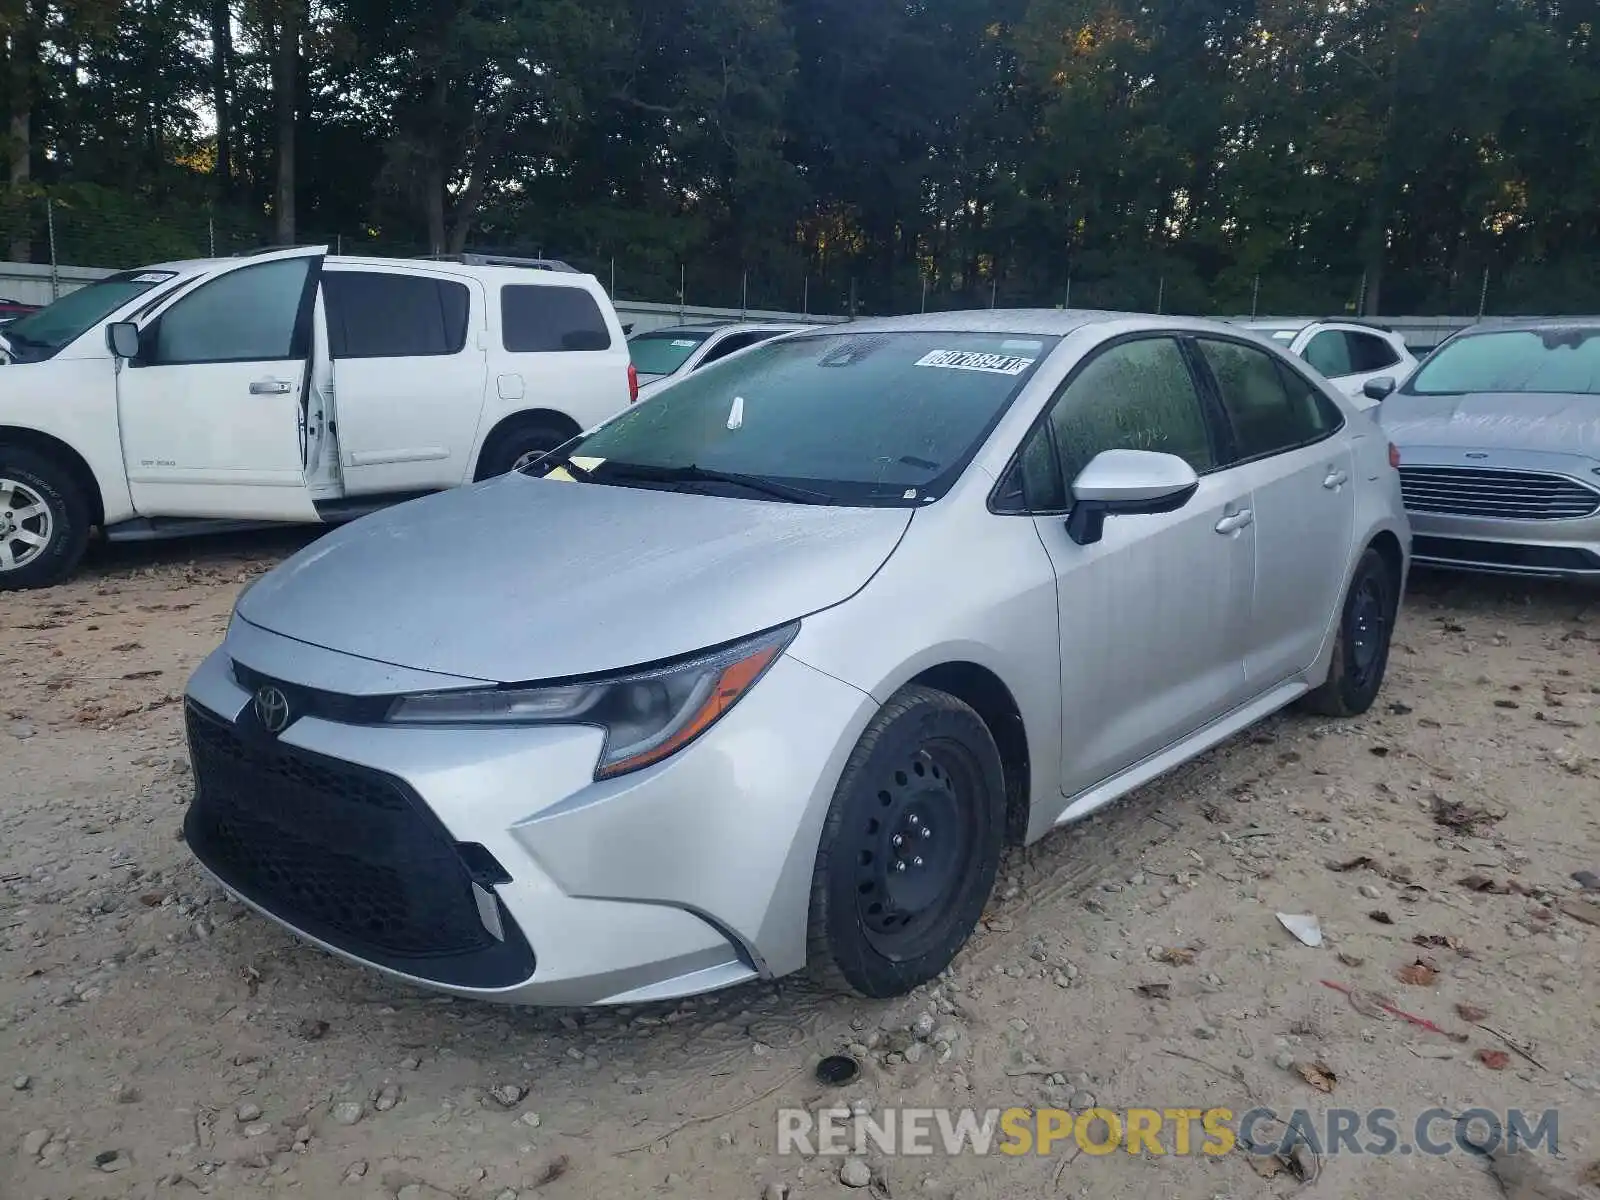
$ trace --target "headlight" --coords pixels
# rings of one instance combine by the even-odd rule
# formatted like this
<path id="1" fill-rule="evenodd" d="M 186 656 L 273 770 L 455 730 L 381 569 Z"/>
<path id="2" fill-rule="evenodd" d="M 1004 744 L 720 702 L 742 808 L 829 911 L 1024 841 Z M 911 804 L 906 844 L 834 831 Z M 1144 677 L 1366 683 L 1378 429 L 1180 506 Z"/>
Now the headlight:
<path id="1" fill-rule="evenodd" d="M 665 759 L 695 740 L 743 697 L 788 644 L 800 626 L 796 623 L 714 652 L 654 669 L 585 682 L 535 687 L 513 687 L 402 696 L 392 704 L 387 719 L 390 723 L 417 726 L 592 725 L 605 730 L 605 742 L 596 772 L 597 780 L 623 774 Z"/>

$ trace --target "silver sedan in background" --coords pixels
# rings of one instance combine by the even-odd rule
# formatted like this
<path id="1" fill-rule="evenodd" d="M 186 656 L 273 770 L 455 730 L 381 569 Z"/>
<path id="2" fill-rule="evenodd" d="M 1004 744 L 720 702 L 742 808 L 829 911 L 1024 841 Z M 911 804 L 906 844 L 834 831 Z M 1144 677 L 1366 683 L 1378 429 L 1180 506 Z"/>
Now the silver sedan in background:
<path id="1" fill-rule="evenodd" d="M 1473 327 L 1445 342 L 1397 391 L 1391 378 L 1367 384 L 1369 395 L 1380 400 L 1379 421 L 1400 450 L 1402 488 L 1416 537 L 1417 562 L 1475 571 L 1600 580 L 1600 321 L 1542 322 Z"/>
<path id="2" fill-rule="evenodd" d="M 1285 353 L 1227 325 L 1168 317 L 1004 311 L 869 321 L 777 339 L 710 366 L 517 473 L 385 511 L 330 534 L 263 577 L 241 597 L 224 641 L 190 680 L 186 713 L 197 788 L 184 825 L 191 850 L 236 895 L 305 938 L 358 962 L 452 994 L 516 1003 L 598 1004 L 665 999 L 802 969 L 875 998 L 902 993 L 940 973 L 968 938 L 990 893 L 1004 844 L 1040 839 L 1295 701 L 1336 717 L 1365 712 L 1381 689 L 1410 543 L 1389 443 L 1375 423 Z"/>

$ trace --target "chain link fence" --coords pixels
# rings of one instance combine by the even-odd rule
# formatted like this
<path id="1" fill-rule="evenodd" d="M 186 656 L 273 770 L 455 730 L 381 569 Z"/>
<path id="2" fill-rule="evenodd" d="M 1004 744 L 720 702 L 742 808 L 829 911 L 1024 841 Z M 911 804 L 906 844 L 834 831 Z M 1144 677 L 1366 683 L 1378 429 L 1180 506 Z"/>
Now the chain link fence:
<path id="1" fill-rule="evenodd" d="M 975 261 L 936 271 L 914 260 L 888 264 L 848 254 L 819 255 L 796 243 L 745 261 L 737 251 L 705 251 L 680 261 L 676 249 L 631 241 L 618 247 L 553 245 L 536 236 L 490 232 L 469 247 L 475 251 L 516 256 L 561 258 L 596 276 L 617 300 L 836 317 L 994 307 L 1089 308 L 1230 316 L 1356 316 L 1375 299 L 1377 311 L 1458 317 L 1600 312 L 1600 261 L 1571 258 L 1552 263 L 1496 263 L 1462 254 L 1451 271 L 1393 272 L 1380 281 L 1322 270 L 1226 268 L 1206 281 L 1186 259 L 1139 250 L 1036 263 L 1020 255 Z M 41 303 L 88 280 L 92 270 L 124 269 L 162 261 L 253 252 L 276 240 L 267 214 L 202 202 L 152 202 L 139 194 L 92 185 L 63 185 L 23 192 L 0 190 L 0 261 L 35 264 L 27 273 L 29 295 L 18 295 L 20 273 L 0 274 L 0 296 Z M 423 258 L 431 249 L 421 240 L 370 229 L 321 230 L 308 227 L 296 239 L 303 244 L 326 243 L 335 254 Z"/>

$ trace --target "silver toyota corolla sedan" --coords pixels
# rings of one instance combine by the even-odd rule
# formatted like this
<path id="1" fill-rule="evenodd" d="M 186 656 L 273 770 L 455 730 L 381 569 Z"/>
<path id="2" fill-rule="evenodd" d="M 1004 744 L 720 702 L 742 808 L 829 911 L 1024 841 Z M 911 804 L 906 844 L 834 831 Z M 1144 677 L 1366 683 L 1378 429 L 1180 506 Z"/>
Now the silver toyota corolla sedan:
<path id="1" fill-rule="evenodd" d="M 1486 572 L 1600 579 L 1600 322 L 1531 323 L 1472 328 L 1447 341 L 1395 392 L 1389 378 L 1368 383 L 1369 395 L 1382 400 L 1378 419 L 1401 451 L 1403 492 L 1415 533 L 1417 562 Z"/>
<path id="2" fill-rule="evenodd" d="M 1003 847 L 1078 819 L 1297 699 L 1333 716 L 1365 711 L 1381 686 L 1410 546 L 1391 447 L 1377 425 L 1283 353 L 1230 326 L 1173 318 L 1066 312 L 988 312 L 862 322 L 772 342 L 704 369 L 517 473 L 380 513 L 326 536 L 243 593 L 225 639 L 190 681 L 186 713 L 197 787 L 184 827 L 194 854 L 235 894 L 301 936 L 367 966 L 457 995 L 510 1002 L 600 1004 L 671 998 L 803 968 L 872 997 L 899 994 L 939 973 L 969 936 L 990 892 Z"/>

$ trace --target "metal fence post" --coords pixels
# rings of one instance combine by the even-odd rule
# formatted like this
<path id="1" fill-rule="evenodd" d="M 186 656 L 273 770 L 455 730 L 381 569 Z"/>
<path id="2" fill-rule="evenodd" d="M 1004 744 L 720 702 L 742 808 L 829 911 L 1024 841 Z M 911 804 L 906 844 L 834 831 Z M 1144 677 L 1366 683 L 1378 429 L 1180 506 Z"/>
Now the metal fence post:
<path id="1" fill-rule="evenodd" d="M 745 319 L 748 314 L 748 272 L 746 268 L 742 273 L 741 312 L 741 319 Z"/>
<path id="2" fill-rule="evenodd" d="M 1165 280 L 1163 275 L 1160 279 L 1158 285 L 1158 293 L 1155 311 L 1158 315 L 1162 313 L 1164 302 L 1164 288 Z"/>
<path id="3" fill-rule="evenodd" d="M 609 293 L 614 301 L 616 297 L 616 260 L 614 255 L 610 260 L 610 286 Z"/>
<path id="4" fill-rule="evenodd" d="M 1069 272 L 1066 283 L 1065 302 L 1064 306 L 1066 310 L 1070 310 L 1072 306 L 1072 291 L 1073 277 Z"/>
<path id="5" fill-rule="evenodd" d="M 47 196 L 46 201 L 48 242 L 51 270 L 51 279 L 52 301 L 60 297 L 59 268 L 53 211 L 53 200 Z"/>
<path id="6" fill-rule="evenodd" d="M 927 278 L 924 274 L 921 281 L 921 312 L 925 314 L 927 310 Z"/>
<path id="7" fill-rule="evenodd" d="M 1485 268 L 1480 296 L 1480 303 L 1478 313 L 1478 320 L 1483 321 L 1486 312 L 1487 299 L 1490 277 L 1490 268 Z"/>
<path id="8" fill-rule="evenodd" d="M 214 216 L 208 213 L 208 256 L 212 258 L 216 258 L 216 248 Z"/>
<path id="9" fill-rule="evenodd" d="M 807 272 L 803 278 L 803 305 L 802 312 L 803 316 L 809 317 L 809 273 Z"/>
<path id="10" fill-rule="evenodd" d="M 1258 316 L 1259 303 L 1260 283 L 1260 275 L 1256 274 L 1254 278 L 1253 287 L 1251 311 L 1252 320 Z"/>

